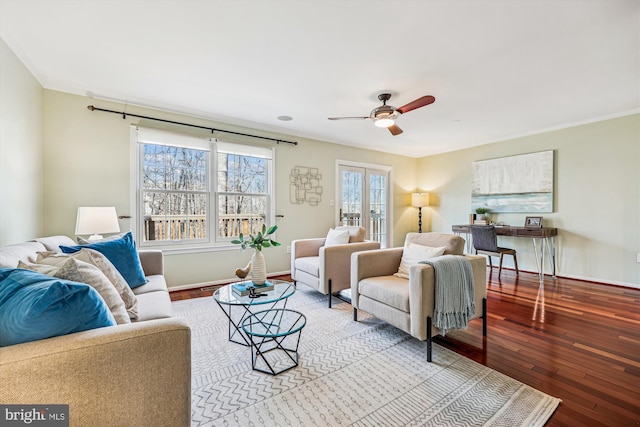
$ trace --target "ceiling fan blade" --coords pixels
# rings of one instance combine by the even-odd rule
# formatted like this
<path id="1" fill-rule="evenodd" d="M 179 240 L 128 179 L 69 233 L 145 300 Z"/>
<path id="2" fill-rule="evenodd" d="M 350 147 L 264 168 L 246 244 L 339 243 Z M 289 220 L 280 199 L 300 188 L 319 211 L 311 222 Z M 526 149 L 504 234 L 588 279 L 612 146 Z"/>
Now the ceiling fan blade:
<path id="1" fill-rule="evenodd" d="M 402 114 L 413 110 L 419 108 L 423 107 L 432 103 L 436 100 L 433 96 L 424 96 L 417 99 L 401 107 L 396 109 Z"/>
<path id="2" fill-rule="evenodd" d="M 368 119 L 371 117 L 367 116 L 361 116 L 359 117 L 330 117 L 327 119 L 332 120 L 351 120 L 364 119 Z"/>
<path id="3" fill-rule="evenodd" d="M 399 135 L 399 134 L 403 133 L 403 130 L 398 126 L 394 124 L 394 125 L 391 126 L 387 128 L 393 136 Z"/>

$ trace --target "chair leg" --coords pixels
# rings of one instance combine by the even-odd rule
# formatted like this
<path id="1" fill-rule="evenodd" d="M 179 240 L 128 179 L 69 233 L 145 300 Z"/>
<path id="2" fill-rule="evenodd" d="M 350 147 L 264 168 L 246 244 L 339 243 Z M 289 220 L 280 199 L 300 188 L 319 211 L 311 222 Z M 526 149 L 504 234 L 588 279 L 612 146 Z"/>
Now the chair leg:
<path id="1" fill-rule="evenodd" d="M 427 317 L 427 341 L 426 339 L 427 345 L 427 360 L 428 362 L 432 362 L 432 321 L 431 317 Z"/>
<path id="2" fill-rule="evenodd" d="M 328 308 L 332 308 L 332 282 L 330 278 L 328 281 Z"/>
<path id="3" fill-rule="evenodd" d="M 502 253 L 500 253 L 499 270 L 498 277 L 500 278 L 503 261 L 503 258 L 504 254 Z"/>
<path id="4" fill-rule="evenodd" d="M 483 297 L 482 304 L 482 312 L 483 332 L 482 332 L 484 337 L 488 336 L 487 335 L 487 299 Z"/>
<path id="5" fill-rule="evenodd" d="M 353 320 L 357 322 L 358 321 L 357 318 L 357 309 L 355 308 L 353 308 Z"/>
<path id="6" fill-rule="evenodd" d="M 518 266 L 516 253 L 514 251 L 513 256 L 513 257 L 516 273 L 516 275 L 519 275 L 519 271 Z"/>
<path id="7" fill-rule="evenodd" d="M 493 268 L 492 261 L 492 257 L 489 255 L 487 256 L 491 270 Z"/>

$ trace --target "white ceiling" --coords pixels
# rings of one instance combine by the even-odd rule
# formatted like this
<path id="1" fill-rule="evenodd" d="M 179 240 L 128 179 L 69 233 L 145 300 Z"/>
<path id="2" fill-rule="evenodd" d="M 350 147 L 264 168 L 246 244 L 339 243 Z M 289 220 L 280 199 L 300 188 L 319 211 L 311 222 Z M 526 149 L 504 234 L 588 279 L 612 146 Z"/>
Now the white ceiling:
<path id="1" fill-rule="evenodd" d="M 249 127 L 411 156 L 420 156 L 449 151 L 640 111 L 640 1 L 597 0 L 365 1 L 195 1 L 0 0 L 0 35 L 45 88 L 82 95 L 91 94 Z M 390 104 L 398 107 L 424 95 L 435 95 L 436 103 L 400 116 L 398 123 L 405 133 L 395 137 L 367 120 L 328 121 L 329 116 L 365 116 L 380 103 L 376 96 L 386 90 L 393 94 Z M 294 118 L 287 123 L 276 119 L 283 114 Z"/>

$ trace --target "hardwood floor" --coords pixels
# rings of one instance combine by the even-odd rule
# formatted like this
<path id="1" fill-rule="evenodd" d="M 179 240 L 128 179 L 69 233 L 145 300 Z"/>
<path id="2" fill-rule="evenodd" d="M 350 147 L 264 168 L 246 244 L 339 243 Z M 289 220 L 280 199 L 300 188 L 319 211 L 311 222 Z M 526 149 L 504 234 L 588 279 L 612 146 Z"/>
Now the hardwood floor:
<path id="1" fill-rule="evenodd" d="M 547 426 L 640 426 L 640 290 L 579 281 L 570 279 L 546 277 L 544 288 L 540 288 L 537 274 L 522 272 L 517 277 L 513 270 L 503 270 L 501 280 L 497 280 L 497 268 L 492 272 L 488 270 L 488 336 L 482 340 L 481 319 L 474 320 L 466 331 L 455 331 L 434 340 L 439 344 L 562 400 Z M 212 291 L 195 290 L 171 292 L 172 300 L 185 299 L 211 295 Z M 289 281 L 289 276 L 277 277 Z"/>

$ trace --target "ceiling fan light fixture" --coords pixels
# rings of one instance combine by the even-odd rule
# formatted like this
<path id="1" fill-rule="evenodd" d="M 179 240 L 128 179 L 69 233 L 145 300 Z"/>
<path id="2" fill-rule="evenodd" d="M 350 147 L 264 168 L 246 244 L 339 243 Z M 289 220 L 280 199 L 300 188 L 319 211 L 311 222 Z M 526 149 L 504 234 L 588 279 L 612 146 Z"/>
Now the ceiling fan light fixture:
<path id="1" fill-rule="evenodd" d="M 374 121 L 375 126 L 383 128 L 387 128 L 394 125 L 395 124 L 395 120 L 391 118 L 379 118 Z"/>

